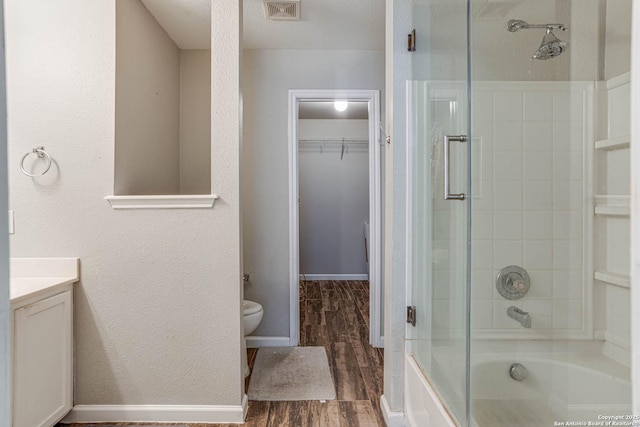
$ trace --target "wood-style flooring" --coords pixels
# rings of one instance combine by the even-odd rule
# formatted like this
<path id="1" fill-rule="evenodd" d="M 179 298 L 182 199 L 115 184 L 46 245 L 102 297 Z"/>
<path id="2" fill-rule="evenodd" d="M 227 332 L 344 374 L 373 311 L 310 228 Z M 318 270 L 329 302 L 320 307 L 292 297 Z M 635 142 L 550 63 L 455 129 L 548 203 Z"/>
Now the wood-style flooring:
<path id="1" fill-rule="evenodd" d="M 369 346 L 369 285 L 367 281 L 300 281 L 300 346 L 325 346 L 336 390 L 337 400 L 324 402 L 314 401 L 274 401 L 270 402 L 250 401 L 245 426 L 252 427 L 298 426 L 329 427 L 385 427 L 378 401 L 383 391 L 383 350 Z M 258 349 L 248 349 L 248 363 L 252 371 Z M 181 427 L 205 427 L 211 424 L 183 424 L 175 424 Z M 108 424 L 106 425 L 131 426 L 142 424 Z M 221 424 L 220 426 L 234 427 L 238 424 Z M 87 427 L 87 425 L 73 424 L 72 427 Z M 247 388 L 250 380 L 250 375 L 244 383 Z"/>

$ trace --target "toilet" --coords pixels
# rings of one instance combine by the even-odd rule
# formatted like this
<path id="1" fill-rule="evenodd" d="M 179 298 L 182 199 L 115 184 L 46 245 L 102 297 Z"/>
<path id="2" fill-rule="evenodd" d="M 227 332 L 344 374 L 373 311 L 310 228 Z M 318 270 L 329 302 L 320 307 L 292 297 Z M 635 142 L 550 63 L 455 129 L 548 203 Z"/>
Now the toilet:
<path id="1" fill-rule="evenodd" d="M 244 336 L 247 336 L 254 332 L 260 323 L 263 317 L 263 310 L 262 306 L 258 303 L 253 301 L 247 300 L 243 300 L 244 322 Z"/>
<path id="2" fill-rule="evenodd" d="M 244 335 L 245 337 L 254 332 L 260 323 L 263 317 L 263 308 L 259 303 L 248 300 L 243 300 L 243 317 Z M 250 373 L 247 361 L 246 338 L 242 342 L 242 367 L 245 378 Z"/>

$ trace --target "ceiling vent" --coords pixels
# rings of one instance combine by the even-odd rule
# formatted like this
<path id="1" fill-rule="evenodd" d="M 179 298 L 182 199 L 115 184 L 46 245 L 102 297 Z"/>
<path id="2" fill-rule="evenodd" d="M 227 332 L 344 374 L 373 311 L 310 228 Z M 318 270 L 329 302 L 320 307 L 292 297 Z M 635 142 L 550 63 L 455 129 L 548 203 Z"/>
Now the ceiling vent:
<path id="1" fill-rule="evenodd" d="M 300 20 L 300 0 L 276 1 L 264 0 L 264 5 L 266 17 L 271 20 Z"/>

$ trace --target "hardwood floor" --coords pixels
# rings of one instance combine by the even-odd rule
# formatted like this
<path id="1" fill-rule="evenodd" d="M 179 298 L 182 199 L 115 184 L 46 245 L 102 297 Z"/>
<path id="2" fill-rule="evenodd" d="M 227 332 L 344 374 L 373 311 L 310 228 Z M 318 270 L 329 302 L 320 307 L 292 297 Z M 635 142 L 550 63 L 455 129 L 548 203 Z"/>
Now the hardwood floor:
<path id="1" fill-rule="evenodd" d="M 369 286 L 367 281 L 300 281 L 300 346 L 325 346 L 336 390 L 337 399 L 323 403 L 316 401 L 274 401 L 270 402 L 250 401 L 245 426 L 252 427 L 290 426 L 337 427 L 385 427 L 378 401 L 383 390 L 383 350 L 369 346 Z M 248 349 L 248 363 L 252 371 L 258 349 Z M 205 427 L 211 424 L 175 424 L 184 427 Z M 245 382 L 245 390 L 250 382 L 250 375 Z M 237 424 L 221 424 L 220 426 L 233 427 Z M 137 424 L 105 424 L 110 425 L 127 425 L 132 426 Z M 72 427 L 77 426 L 88 427 L 75 423 Z"/>
<path id="2" fill-rule="evenodd" d="M 245 425 L 253 427 L 272 426 L 385 427 L 378 401 L 383 391 L 383 350 L 369 346 L 369 286 L 367 281 L 300 281 L 300 346 L 325 346 L 336 390 L 337 400 L 322 403 L 315 401 L 273 402 L 249 402 L 249 409 Z M 248 365 L 252 371 L 257 349 L 248 349 Z M 244 384 L 247 388 L 250 380 L 249 376 Z"/>

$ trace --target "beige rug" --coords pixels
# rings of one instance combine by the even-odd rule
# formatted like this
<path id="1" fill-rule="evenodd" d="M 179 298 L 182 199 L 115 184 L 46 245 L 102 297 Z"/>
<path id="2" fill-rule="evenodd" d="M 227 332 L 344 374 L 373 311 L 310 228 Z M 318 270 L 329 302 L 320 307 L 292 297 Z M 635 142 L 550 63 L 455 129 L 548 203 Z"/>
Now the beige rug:
<path id="1" fill-rule="evenodd" d="M 257 354 L 249 385 L 248 394 L 249 400 L 266 401 L 330 400 L 336 399 L 336 395 L 325 349 L 324 347 L 273 347 L 269 348 L 260 348 Z"/>

